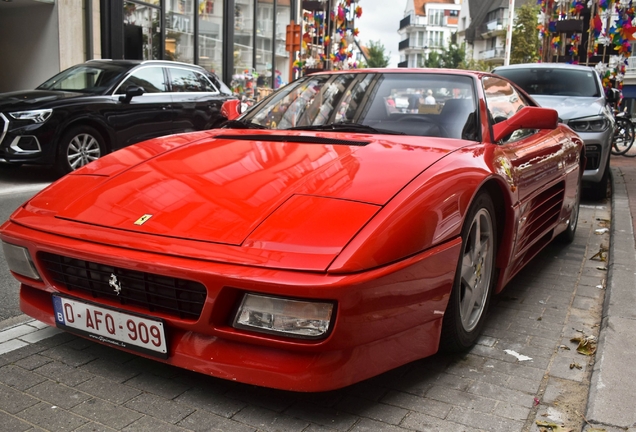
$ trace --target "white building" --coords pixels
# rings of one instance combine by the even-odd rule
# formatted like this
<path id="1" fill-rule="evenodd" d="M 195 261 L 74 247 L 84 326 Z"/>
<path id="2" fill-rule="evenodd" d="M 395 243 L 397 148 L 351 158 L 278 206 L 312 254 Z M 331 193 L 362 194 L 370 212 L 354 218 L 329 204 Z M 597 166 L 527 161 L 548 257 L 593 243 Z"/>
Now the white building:
<path id="1" fill-rule="evenodd" d="M 509 0 L 463 0 L 459 16 L 459 23 L 457 33 L 457 44 L 465 43 L 466 60 L 484 61 L 493 67 L 504 64 L 505 54 L 506 32 L 509 22 Z M 536 0 L 515 0 L 515 9 L 527 3 L 536 3 Z"/>
<path id="2" fill-rule="evenodd" d="M 452 34 L 457 31 L 459 16 L 462 0 L 407 0 L 404 17 L 400 22 L 400 26 L 398 31 L 401 36 L 401 40 L 399 44 L 400 62 L 397 67 L 423 67 L 425 60 L 432 51 L 441 51 L 449 45 Z"/>

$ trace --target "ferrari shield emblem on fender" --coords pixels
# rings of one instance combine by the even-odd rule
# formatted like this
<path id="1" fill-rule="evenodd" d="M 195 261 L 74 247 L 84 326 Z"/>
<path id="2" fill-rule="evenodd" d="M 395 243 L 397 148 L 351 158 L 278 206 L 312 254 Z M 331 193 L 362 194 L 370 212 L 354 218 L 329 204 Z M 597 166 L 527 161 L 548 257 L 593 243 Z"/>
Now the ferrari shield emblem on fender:
<path id="1" fill-rule="evenodd" d="M 133 223 L 136 225 L 142 225 L 152 217 L 154 215 L 149 214 L 145 214 Z"/>

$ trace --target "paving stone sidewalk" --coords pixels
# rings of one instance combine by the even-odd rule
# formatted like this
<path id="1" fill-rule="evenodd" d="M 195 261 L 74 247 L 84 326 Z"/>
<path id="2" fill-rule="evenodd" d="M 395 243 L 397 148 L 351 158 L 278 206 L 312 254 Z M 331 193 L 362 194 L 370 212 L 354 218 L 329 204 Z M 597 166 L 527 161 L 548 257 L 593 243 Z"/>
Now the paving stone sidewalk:
<path id="1" fill-rule="evenodd" d="M 0 431 L 50 430 L 55 431 L 238 431 L 387 431 L 539 431 L 537 421 L 558 424 L 574 430 L 582 430 L 594 358 L 578 354 L 570 338 L 598 334 L 607 275 L 607 262 L 600 260 L 609 243 L 608 223 L 611 210 L 609 201 L 601 203 L 584 202 L 581 208 L 578 231 L 574 242 L 569 245 L 554 243 L 533 260 L 492 303 L 491 315 L 480 342 L 468 354 L 451 356 L 439 355 L 409 364 L 374 378 L 341 390 L 316 394 L 302 394 L 261 388 L 204 376 L 131 355 L 49 328 L 31 320 L 0 324 Z"/>

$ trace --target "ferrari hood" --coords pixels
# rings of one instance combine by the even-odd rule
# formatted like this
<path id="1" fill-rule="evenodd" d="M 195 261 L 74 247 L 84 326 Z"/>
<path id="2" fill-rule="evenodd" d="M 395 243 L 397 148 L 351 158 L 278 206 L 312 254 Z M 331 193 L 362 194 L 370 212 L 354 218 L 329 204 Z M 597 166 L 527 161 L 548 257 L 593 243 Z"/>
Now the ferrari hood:
<path id="1" fill-rule="evenodd" d="M 314 226 L 351 225 L 336 246 L 341 247 L 385 204 L 416 176 L 433 163 L 462 143 L 454 140 L 432 139 L 423 147 L 421 137 L 400 137 L 398 142 L 391 135 L 381 139 L 371 139 L 369 135 L 356 135 L 337 139 L 295 134 L 253 133 L 249 135 L 232 135 L 232 131 L 179 147 L 110 177 L 59 210 L 57 218 L 88 224 L 141 233 L 232 245 L 256 242 L 263 237 L 276 241 L 268 227 L 275 223 L 278 230 L 298 223 L 298 231 L 313 230 L 310 226 L 299 226 L 312 219 Z"/>

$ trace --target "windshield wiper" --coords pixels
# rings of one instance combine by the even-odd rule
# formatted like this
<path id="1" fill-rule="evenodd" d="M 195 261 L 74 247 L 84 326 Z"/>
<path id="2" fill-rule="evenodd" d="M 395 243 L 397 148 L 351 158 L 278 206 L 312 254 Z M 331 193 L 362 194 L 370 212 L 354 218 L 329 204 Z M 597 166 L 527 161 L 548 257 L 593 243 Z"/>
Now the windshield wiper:
<path id="1" fill-rule="evenodd" d="M 246 129 L 268 129 L 267 127 L 256 123 L 251 122 L 247 122 L 240 120 L 230 120 L 225 122 L 222 126 L 223 128 Z"/>
<path id="2" fill-rule="evenodd" d="M 342 122 L 338 123 L 331 123 L 319 125 L 315 125 L 297 126 L 286 129 L 287 130 L 327 131 L 348 132 L 355 132 L 379 134 L 404 135 L 406 133 L 385 129 L 381 129 L 370 126 L 357 123 L 349 123 Z"/>

